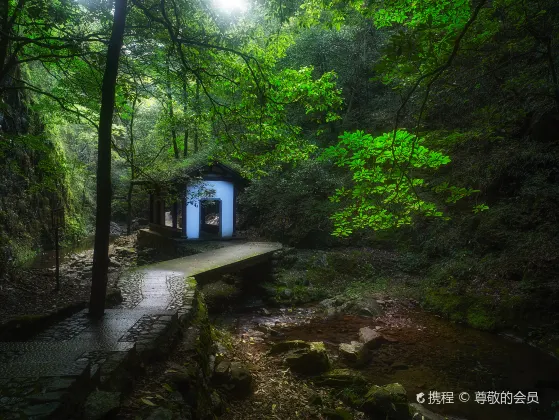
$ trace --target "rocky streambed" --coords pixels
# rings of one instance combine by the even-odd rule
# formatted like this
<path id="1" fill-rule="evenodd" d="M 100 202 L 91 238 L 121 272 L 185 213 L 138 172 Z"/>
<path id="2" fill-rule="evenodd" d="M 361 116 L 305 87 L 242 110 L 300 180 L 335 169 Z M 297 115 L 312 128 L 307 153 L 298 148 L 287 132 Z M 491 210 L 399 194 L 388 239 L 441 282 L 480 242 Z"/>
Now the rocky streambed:
<path id="1" fill-rule="evenodd" d="M 233 402 L 223 417 L 227 419 L 278 418 L 356 419 L 360 418 L 405 419 L 420 418 L 438 420 L 446 418 L 477 420 L 509 419 L 514 420 L 554 419 L 554 403 L 559 400 L 559 362 L 541 351 L 518 341 L 456 325 L 424 312 L 412 303 L 378 296 L 349 301 L 339 298 L 327 299 L 320 304 L 297 308 L 256 308 L 218 316 L 215 321 L 224 336 L 229 335 L 225 356 L 247 365 L 254 376 L 253 391 L 243 402 Z M 501 400 L 509 391 L 514 395 L 537 395 L 538 403 L 519 399 Z M 499 394 L 498 403 L 489 396 Z"/>

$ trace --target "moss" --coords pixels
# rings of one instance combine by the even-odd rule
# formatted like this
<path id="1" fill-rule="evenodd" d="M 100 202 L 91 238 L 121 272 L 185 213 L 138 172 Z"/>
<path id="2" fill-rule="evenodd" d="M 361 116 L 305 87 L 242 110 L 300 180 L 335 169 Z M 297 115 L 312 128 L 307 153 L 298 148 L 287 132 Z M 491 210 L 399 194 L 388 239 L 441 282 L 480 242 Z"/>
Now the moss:
<path id="1" fill-rule="evenodd" d="M 468 310 L 467 315 L 467 321 L 469 325 L 475 328 L 483 330 L 493 330 L 497 327 L 498 323 L 498 319 L 496 319 L 495 315 L 490 312 L 485 308 L 481 306 L 473 306 Z"/>
<path id="2" fill-rule="evenodd" d="M 215 282 L 209 283 L 203 286 L 201 290 L 209 308 L 213 310 L 225 306 L 240 295 L 241 291 L 236 287 L 221 280 Z"/>
<path id="3" fill-rule="evenodd" d="M 285 341 L 281 341 L 273 344 L 269 352 L 270 355 L 285 352 L 296 349 L 304 349 L 302 348 L 308 349 L 311 347 L 311 343 L 308 343 L 302 340 L 289 340 Z"/>
<path id="4" fill-rule="evenodd" d="M 325 352 L 326 350 L 325 346 L 323 342 L 310 342 L 310 350 L 312 351 Z"/>
<path id="5" fill-rule="evenodd" d="M 362 397 L 366 391 L 365 387 L 367 382 L 364 376 L 359 372 L 349 369 L 334 369 L 317 378 L 314 382 L 318 385 L 323 386 L 328 386 L 334 388 L 352 389 L 356 393 L 358 389 L 360 397 Z"/>
<path id="6" fill-rule="evenodd" d="M 367 391 L 367 389 L 363 386 L 359 386 L 353 385 L 343 389 L 337 396 L 346 404 L 349 406 L 359 409 L 362 405 L 364 401 L 364 397 Z"/>
<path id="7" fill-rule="evenodd" d="M 197 287 L 197 282 L 195 278 L 196 277 L 187 277 L 185 281 L 186 281 L 187 285 L 193 290 Z"/>

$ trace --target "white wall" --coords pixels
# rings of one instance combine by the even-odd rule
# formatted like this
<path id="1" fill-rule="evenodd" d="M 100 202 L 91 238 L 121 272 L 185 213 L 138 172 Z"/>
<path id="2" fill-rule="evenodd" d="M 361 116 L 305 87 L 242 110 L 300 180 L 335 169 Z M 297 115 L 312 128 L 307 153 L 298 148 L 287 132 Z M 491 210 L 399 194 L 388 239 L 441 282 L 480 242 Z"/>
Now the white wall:
<path id="1" fill-rule="evenodd" d="M 212 199 L 221 199 L 222 211 L 222 219 L 220 220 L 222 231 L 222 237 L 231 237 L 233 234 L 233 216 L 234 194 L 234 188 L 233 183 L 226 181 L 205 181 L 201 184 L 195 185 L 187 187 L 187 198 L 199 191 L 205 189 L 215 190 L 214 196 L 210 197 L 200 197 L 187 205 L 186 218 L 187 221 L 186 226 L 187 230 L 186 234 L 188 239 L 198 239 L 200 234 L 199 230 L 200 220 L 200 206 L 199 199 L 209 198 Z"/>

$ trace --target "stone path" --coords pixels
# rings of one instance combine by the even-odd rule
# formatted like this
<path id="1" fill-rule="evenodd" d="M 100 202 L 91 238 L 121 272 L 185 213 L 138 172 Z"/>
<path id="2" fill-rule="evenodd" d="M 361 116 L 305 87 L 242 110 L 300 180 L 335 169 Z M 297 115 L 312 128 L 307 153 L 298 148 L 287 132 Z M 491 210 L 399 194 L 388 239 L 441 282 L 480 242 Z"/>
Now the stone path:
<path id="1" fill-rule="evenodd" d="M 126 370 L 140 360 L 144 361 L 164 350 L 165 344 L 181 325 L 185 325 L 194 312 L 196 290 L 195 283 L 187 279 L 202 273 L 232 270 L 255 264 L 280 248 L 279 244 L 254 242 L 241 244 L 231 242 L 223 248 L 135 269 L 123 275 L 122 282 L 129 290 L 128 297 L 118 308 L 106 310 L 105 317 L 97 321 L 89 319 L 86 311 L 82 311 L 55 325 L 26 342 L 0 342 L 0 419 L 23 418 L 72 418 L 90 392 L 96 388 L 118 391 L 127 385 Z"/>

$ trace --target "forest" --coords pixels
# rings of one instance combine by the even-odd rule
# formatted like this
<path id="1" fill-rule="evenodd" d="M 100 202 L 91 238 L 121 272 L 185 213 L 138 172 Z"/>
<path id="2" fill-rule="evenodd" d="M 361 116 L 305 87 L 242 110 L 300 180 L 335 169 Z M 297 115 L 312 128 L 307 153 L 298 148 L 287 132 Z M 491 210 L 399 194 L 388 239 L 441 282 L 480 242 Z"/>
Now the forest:
<path id="1" fill-rule="evenodd" d="M 559 2 L 549 0 L 0 0 L 0 418 L 284 419 L 559 419 L 559 20 Z M 49 400 L 27 402 L 20 389 L 6 388 L 14 355 L 7 343 L 43 341 L 46 329 L 82 313 L 93 325 L 141 302 L 145 284 L 127 272 L 200 253 L 221 253 L 238 244 L 279 244 L 269 263 L 217 275 L 186 274 L 178 290 L 197 282 L 192 322 L 199 334 L 196 349 L 187 351 L 184 325 L 167 358 L 144 364 L 119 394 L 118 410 L 94 392 L 116 393 L 117 385 L 92 387 L 68 414 Z M 203 182 L 201 172 L 218 163 L 235 177 L 233 241 L 187 241 L 187 208 L 204 196 L 187 193 L 182 186 Z M 479 404 L 478 391 L 537 393 L 538 404 Z M 424 402 L 435 391 L 469 391 L 473 400 L 451 404 Z M 155 241 L 173 228 L 181 238 Z M 301 359 L 317 371 L 301 371 Z"/>

